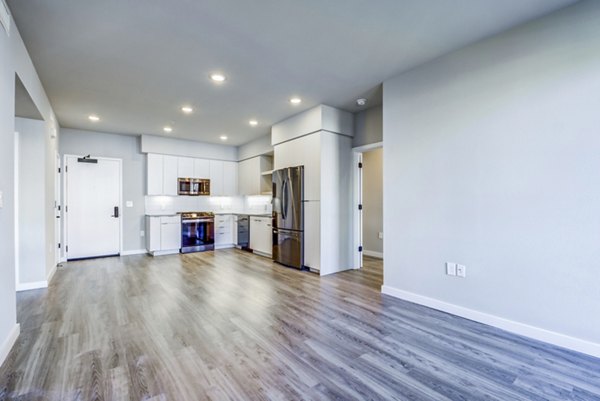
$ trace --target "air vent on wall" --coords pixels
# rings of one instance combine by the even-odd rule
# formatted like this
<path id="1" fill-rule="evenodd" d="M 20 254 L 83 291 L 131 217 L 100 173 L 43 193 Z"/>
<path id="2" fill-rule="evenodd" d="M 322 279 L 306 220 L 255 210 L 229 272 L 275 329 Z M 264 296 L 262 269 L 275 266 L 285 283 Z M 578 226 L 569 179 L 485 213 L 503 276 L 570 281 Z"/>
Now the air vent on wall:
<path id="1" fill-rule="evenodd" d="M 8 7 L 5 2 L 4 0 L 0 0 L 0 23 L 3 27 L 8 37 L 10 33 L 10 29 L 11 19 Z"/>

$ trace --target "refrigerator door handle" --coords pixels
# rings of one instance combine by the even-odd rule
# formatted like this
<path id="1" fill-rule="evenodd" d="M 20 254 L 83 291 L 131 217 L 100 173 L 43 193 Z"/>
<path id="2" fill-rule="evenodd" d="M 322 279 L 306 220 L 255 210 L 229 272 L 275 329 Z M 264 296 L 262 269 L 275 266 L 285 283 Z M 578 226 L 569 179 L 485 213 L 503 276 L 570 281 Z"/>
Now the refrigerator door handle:
<path id="1" fill-rule="evenodd" d="M 285 221 L 287 218 L 287 210 L 288 196 L 287 191 L 288 181 L 284 179 L 282 186 L 282 216 Z"/>

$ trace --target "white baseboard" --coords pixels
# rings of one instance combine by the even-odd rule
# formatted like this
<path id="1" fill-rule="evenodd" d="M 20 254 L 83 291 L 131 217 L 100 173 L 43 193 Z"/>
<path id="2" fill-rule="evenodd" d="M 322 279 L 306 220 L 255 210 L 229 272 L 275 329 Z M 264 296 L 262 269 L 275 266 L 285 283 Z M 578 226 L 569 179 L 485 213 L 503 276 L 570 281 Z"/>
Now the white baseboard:
<path id="1" fill-rule="evenodd" d="M 128 256 L 133 255 L 146 254 L 148 250 L 144 249 L 139 249 L 137 250 L 131 250 L 123 251 L 119 254 L 122 256 Z"/>
<path id="2" fill-rule="evenodd" d="M 272 254 L 267 253 L 255 250 L 253 250 L 253 253 L 260 256 L 268 258 L 272 258 Z"/>
<path id="3" fill-rule="evenodd" d="M 16 291 L 18 292 L 32 290 L 47 288 L 48 286 L 48 281 L 37 281 L 39 282 L 19 283 L 16 287 Z"/>
<path id="4" fill-rule="evenodd" d="M 600 357 L 600 343 L 596 343 L 555 332 L 493 315 L 460 306 L 406 291 L 383 285 L 381 289 L 382 293 L 411 302 L 425 306 L 495 327 L 520 335 L 551 344 L 586 354 L 596 357 Z"/>
<path id="5" fill-rule="evenodd" d="M 153 256 L 162 256 L 175 254 L 179 254 L 181 252 L 178 250 L 167 250 L 165 251 L 156 251 L 148 252 Z"/>
<path id="6" fill-rule="evenodd" d="M 383 259 L 384 255 L 382 252 L 371 251 L 367 250 L 363 250 L 363 254 L 364 256 L 368 256 L 376 258 Z"/>
<path id="7" fill-rule="evenodd" d="M 219 245 L 215 245 L 215 249 L 227 249 L 237 247 L 233 244 L 221 244 Z"/>
<path id="8" fill-rule="evenodd" d="M 56 266 L 55 264 L 47 276 L 47 280 L 46 281 L 48 285 L 51 281 L 53 277 L 56 272 L 57 268 L 57 264 Z"/>
<path id="9" fill-rule="evenodd" d="M 11 331 L 8 336 L 0 346 L 0 367 L 4 363 L 7 357 L 18 338 L 20 334 L 20 325 L 16 323 Z"/>

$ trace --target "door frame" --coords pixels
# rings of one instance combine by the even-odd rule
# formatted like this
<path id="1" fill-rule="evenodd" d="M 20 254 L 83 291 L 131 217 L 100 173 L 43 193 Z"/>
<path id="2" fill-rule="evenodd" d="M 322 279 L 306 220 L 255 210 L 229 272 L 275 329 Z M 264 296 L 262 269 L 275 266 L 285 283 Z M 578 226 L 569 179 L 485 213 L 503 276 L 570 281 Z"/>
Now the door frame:
<path id="1" fill-rule="evenodd" d="M 60 155 L 58 151 L 55 152 L 55 206 L 54 210 L 55 218 L 55 266 L 62 262 L 63 247 L 62 246 L 62 224 L 61 220 L 63 219 L 61 193 L 62 164 Z"/>
<path id="2" fill-rule="evenodd" d="M 84 157 L 80 155 L 68 154 L 64 154 L 62 166 L 63 166 L 62 174 L 63 184 L 63 190 L 62 207 L 64 242 L 62 255 L 63 253 L 62 261 L 67 261 L 66 247 L 68 246 L 68 213 L 66 210 L 68 200 L 67 193 L 68 195 L 67 164 L 67 157 Z M 121 213 L 119 220 L 119 255 L 122 255 L 123 251 L 123 222 L 124 218 L 123 201 L 123 171 L 122 166 L 123 162 L 121 158 L 102 157 L 91 155 L 91 158 L 100 160 L 117 161 L 119 166 L 119 209 Z"/>
<path id="3" fill-rule="evenodd" d="M 353 154 L 353 239 L 354 250 L 353 255 L 354 269 L 360 269 L 363 265 L 363 254 L 364 249 L 363 240 L 363 212 L 358 205 L 361 205 L 363 201 L 363 169 L 359 167 L 359 163 L 362 163 L 363 153 L 373 150 L 381 148 L 383 149 L 383 142 L 375 143 L 352 148 Z M 358 251 L 362 247 L 363 251 Z M 386 191 L 384 187 L 382 191 Z"/>
<path id="4" fill-rule="evenodd" d="M 16 131 L 14 133 L 14 241 L 15 263 L 15 281 L 17 291 L 20 285 L 20 243 L 19 238 L 20 234 L 19 225 L 19 192 L 20 188 L 19 183 L 19 167 L 20 159 L 19 155 L 20 149 L 20 133 Z"/>

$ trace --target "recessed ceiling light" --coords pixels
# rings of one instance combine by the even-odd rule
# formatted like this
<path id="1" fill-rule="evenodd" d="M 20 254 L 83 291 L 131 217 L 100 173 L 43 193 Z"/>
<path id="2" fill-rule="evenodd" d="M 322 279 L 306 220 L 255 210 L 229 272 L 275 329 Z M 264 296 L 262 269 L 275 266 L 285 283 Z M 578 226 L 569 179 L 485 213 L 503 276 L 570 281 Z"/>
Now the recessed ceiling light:
<path id="1" fill-rule="evenodd" d="M 367 99 L 363 98 L 360 98 L 356 100 L 356 104 L 359 106 L 365 106 L 367 102 Z"/>
<path id="2" fill-rule="evenodd" d="M 169 133 L 173 131 L 173 128 L 169 126 L 165 126 L 163 129 L 163 131 Z"/>
<path id="3" fill-rule="evenodd" d="M 89 120 L 95 122 L 97 122 L 101 119 L 96 115 L 89 115 L 88 118 Z"/>
<path id="4" fill-rule="evenodd" d="M 252 126 L 256 126 L 258 125 L 258 121 L 254 120 L 250 120 L 249 123 Z"/>
<path id="5" fill-rule="evenodd" d="M 215 81 L 216 82 L 222 82 L 226 80 L 226 77 L 222 74 L 218 73 L 214 73 L 210 75 L 211 80 Z"/>
<path id="6" fill-rule="evenodd" d="M 189 106 L 183 106 L 181 109 L 183 113 L 189 114 L 193 112 L 193 108 Z"/>
<path id="7" fill-rule="evenodd" d="M 297 97 L 294 97 L 289 100 L 291 104 L 292 104 L 296 105 L 301 103 L 302 102 L 301 98 Z"/>
<path id="8" fill-rule="evenodd" d="M 220 138 L 222 141 L 227 141 L 228 137 L 225 135 L 221 135 Z"/>

